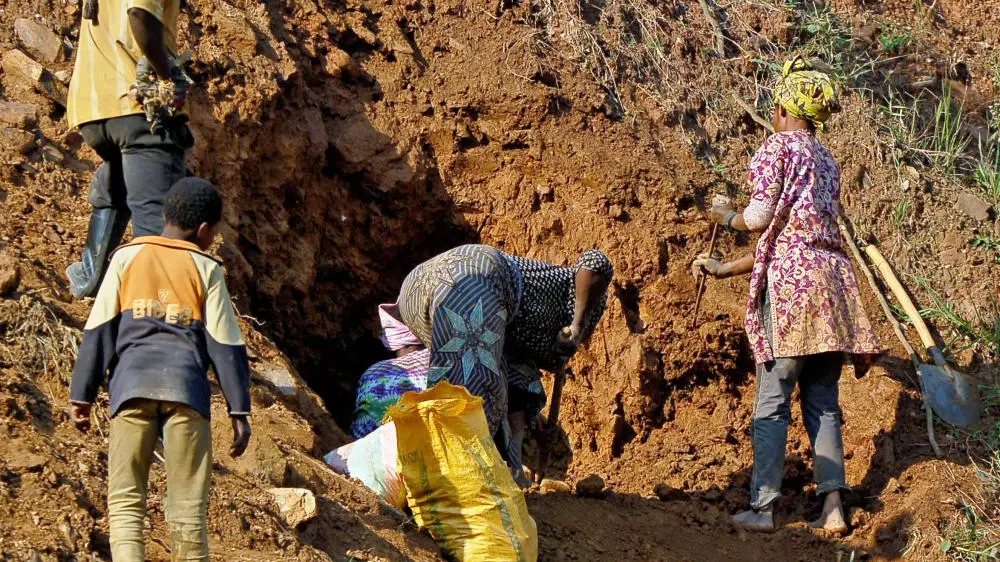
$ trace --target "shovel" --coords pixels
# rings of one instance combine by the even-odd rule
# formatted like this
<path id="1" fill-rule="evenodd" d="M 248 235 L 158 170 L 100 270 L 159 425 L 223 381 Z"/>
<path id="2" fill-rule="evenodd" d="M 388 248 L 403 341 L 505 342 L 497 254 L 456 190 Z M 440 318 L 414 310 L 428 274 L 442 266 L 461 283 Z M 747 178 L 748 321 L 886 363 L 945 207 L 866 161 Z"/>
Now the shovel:
<path id="1" fill-rule="evenodd" d="M 923 319 L 878 248 L 870 244 L 864 250 L 901 305 L 917 331 L 923 344 L 936 366 L 921 363 L 918 368 L 926 398 L 935 413 L 945 421 L 955 426 L 967 426 L 978 422 L 980 418 L 980 400 L 978 389 L 967 378 L 956 372 L 948 365 Z"/>
<path id="2" fill-rule="evenodd" d="M 895 334 L 904 348 L 913 363 L 915 372 L 919 373 L 922 362 L 920 357 L 909 343 L 885 296 L 876 281 L 874 275 L 859 249 L 849 226 L 849 220 L 842 216 L 838 222 L 843 235 L 856 260 L 859 267 L 867 280 Z M 936 457 L 940 458 L 943 456 L 935 437 L 932 408 L 928 401 L 927 393 L 922 382 L 920 385 L 926 416 L 927 431 L 929 442 Z"/>

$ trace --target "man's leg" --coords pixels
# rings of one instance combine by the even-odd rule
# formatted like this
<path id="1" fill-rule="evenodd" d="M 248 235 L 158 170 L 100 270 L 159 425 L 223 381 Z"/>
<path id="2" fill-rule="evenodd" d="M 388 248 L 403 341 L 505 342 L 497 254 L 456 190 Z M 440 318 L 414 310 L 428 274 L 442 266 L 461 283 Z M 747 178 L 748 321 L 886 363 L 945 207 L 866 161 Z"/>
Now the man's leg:
<path id="1" fill-rule="evenodd" d="M 96 294 L 111 251 L 120 243 L 129 219 L 126 201 L 125 187 L 120 149 L 107 135 L 106 121 L 84 124 L 80 130 L 87 144 L 93 148 L 103 160 L 92 179 L 88 199 L 93 208 L 81 261 L 70 265 L 66 271 L 72 294 L 79 299 Z"/>
<path id="2" fill-rule="evenodd" d="M 844 359 L 841 353 L 825 353 L 810 357 L 800 379 L 800 397 L 805 425 L 813 447 L 814 457 L 814 478 L 818 486 L 817 494 L 825 495 L 823 511 L 820 518 L 810 525 L 837 532 L 845 532 L 847 528 L 840 498 L 840 490 L 847 490 L 839 407 L 839 381 Z"/>
<path id="3" fill-rule="evenodd" d="M 144 523 L 149 469 L 158 433 L 159 423 L 156 412 L 156 402 L 145 400 L 132 400 L 124 405 L 111 422 L 108 467 L 108 508 L 110 528 L 110 545 L 114 562 L 144 562 Z"/>
<path id="4" fill-rule="evenodd" d="M 187 146 L 177 143 L 177 135 L 167 134 L 154 135 L 149 130 L 149 125 L 143 116 L 128 116 L 110 120 L 108 126 L 109 135 L 118 142 L 122 153 L 122 168 L 127 197 L 127 204 L 132 216 L 133 234 L 137 237 L 161 234 L 164 225 L 163 207 L 167 193 L 172 186 L 185 175 L 184 156 Z M 186 125 L 178 124 L 175 128 L 187 132 Z"/>
<path id="5" fill-rule="evenodd" d="M 207 513 L 212 467 L 211 429 L 210 421 L 195 410 L 183 404 L 164 403 L 165 420 L 163 434 L 167 481 L 165 504 L 166 519 L 170 528 L 172 553 L 171 558 L 172 562 L 208 561 Z"/>
<path id="6" fill-rule="evenodd" d="M 791 396 L 804 363 L 802 358 L 780 358 L 757 367 L 757 388 L 752 425 L 752 438 L 754 461 L 751 484 L 751 509 L 736 516 L 734 522 L 749 529 L 768 531 L 773 530 L 773 505 L 781 497 L 781 483 L 783 478 L 788 424 L 789 426 Z"/>

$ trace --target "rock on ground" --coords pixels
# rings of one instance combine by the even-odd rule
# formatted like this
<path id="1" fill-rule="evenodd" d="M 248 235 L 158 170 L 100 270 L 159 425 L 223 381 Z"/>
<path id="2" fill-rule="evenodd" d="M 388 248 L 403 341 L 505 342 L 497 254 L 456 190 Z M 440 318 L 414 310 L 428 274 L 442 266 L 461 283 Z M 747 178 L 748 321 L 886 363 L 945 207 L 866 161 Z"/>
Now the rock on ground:
<path id="1" fill-rule="evenodd" d="M 2 68 L 4 73 L 19 80 L 26 87 L 33 88 L 52 100 L 62 105 L 66 104 L 68 92 L 66 85 L 60 82 L 42 65 L 21 51 L 14 49 L 4 53 L 2 60 Z"/>
<path id="2" fill-rule="evenodd" d="M 237 472 L 260 479 L 271 484 L 280 486 L 284 484 L 288 468 L 288 462 L 285 455 L 270 436 L 263 434 L 255 434 L 252 438 L 246 453 L 234 462 L 234 466 Z"/>
<path id="3" fill-rule="evenodd" d="M 57 35 L 44 25 L 27 18 L 18 18 L 14 25 L 14 30 L 18 40 L 25 48 L 37 52 L 46 62 L 57 62 L 62 58 L 63 52 L 62 42 Z"/>
<path id="4" fill-rule="evenodd" d="M 974 195 L 969 193 L 962 193 L 957 199 L 956 204 L 958 208 L 972 218 L 978 221 L 984 221 L 989 220 L 991 207 L 989 203 Z"/>
<path id="5" fill-rule="evenodd" d="M 317 512 L 315 495 L 310 490 L 299 488 L 273 488 L 268 490 L 280 510 L 282 516 L 290 527 L 294 528 L 314 517 Z"/>
<path id="6" fill-rule="evenodd" d="M 545 478 L 542 481 L 539 486 L 540 490 L 544 493 L 555 493 L 559 492 L 564 493 L 568 493 L 572 491 L 569 485 L 563 481 Z"/>
<path id="7" fill-rule="evenodd" d="M 35 138 L 32 133 L 18 129 L 4 127 L 0 127 L 0 146 L 8 146 L 21 153 L 26 154 L 32 151 L 35 146 Z"/>
<path id="8" fill-rule="evenodd" d="M 606 491 L 606 482 L 602 477 L 596 474 L 593 474 L 576 483 L 576 494 L 583 497 L 602 497 Z"/>
<path id="9" fill-rule="evenodd" d="M 34 126 L 38 119 L 39 113 L 39 107 L 33 104 L 29 104 L 0 100 L 0 123 L 19 128 L 29 128 Z"/>
<path id="10" fill-rule="evenodd" d="M 21 283 L 21 269 L 13 258 L 6 254 L 0 254 L 0 297 L 5 297 L 17 290 L 17 286 Z"/>
<path id="11" fill-rule="evenodd" d="M 670 501 L 685 501 L 689 499 L 688 495 L 682 490 L 675 488 L 663 483 L 655 485 L 653 492 L 661 501 L 669 502 Z"/>

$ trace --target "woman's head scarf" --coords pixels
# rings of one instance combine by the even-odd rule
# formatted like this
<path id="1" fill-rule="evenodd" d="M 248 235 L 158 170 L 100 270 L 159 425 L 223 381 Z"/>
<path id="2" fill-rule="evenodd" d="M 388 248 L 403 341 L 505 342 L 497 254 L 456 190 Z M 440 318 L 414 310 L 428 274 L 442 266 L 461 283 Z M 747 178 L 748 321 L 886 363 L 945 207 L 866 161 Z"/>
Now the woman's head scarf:
<path id="1" fill-rule="evenodd" d="M 815 66 L 798 55 L 784 64 L 782 74 L 776 85 L 774 94 L 775 102 L 795 117 L 810 121 L 821 131 L 825 129 L 825 123 L 833 113 L 840 111 L 840 107 L 837 89 L 829 74 L 816 69 Z"/>
<path id="2" fill-rule="evenodd" d="M 421 340 L 415 335 L 410 330 L 399 318 L 398 306 L 395 304 L 383 304 L 378 307 L 380 322 L 382 329 L 380 338 L 384 346 L 391 351 L 396 351 L 404 347 L 409 346 L 422 345 Z"/>

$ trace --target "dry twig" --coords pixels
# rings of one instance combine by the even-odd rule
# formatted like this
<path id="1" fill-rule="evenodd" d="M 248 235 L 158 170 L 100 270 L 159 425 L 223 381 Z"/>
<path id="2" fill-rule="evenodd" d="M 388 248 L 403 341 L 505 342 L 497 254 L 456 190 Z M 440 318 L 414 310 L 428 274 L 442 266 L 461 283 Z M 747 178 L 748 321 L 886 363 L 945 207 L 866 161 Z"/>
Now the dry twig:
<path id="1" fill-rule="evenodd" d="M 725 58 L 726 54 L 725 50 L 726 40 L 722 26 L 718 19 L 714 8 L 709 4 L 709 0 L 698 0 L 704 15 L 712 27 L 715 35 L 715 50 L 720 57 Z"/>
<path id="2" fill-rule="evenodd" d="M 738 95 L 734 93 L 733 98 L 736 103 L 757 123 L 773 134 L 774 130 L 773 125 L 758 114 L 755 108 L 745 101 Z"/>

